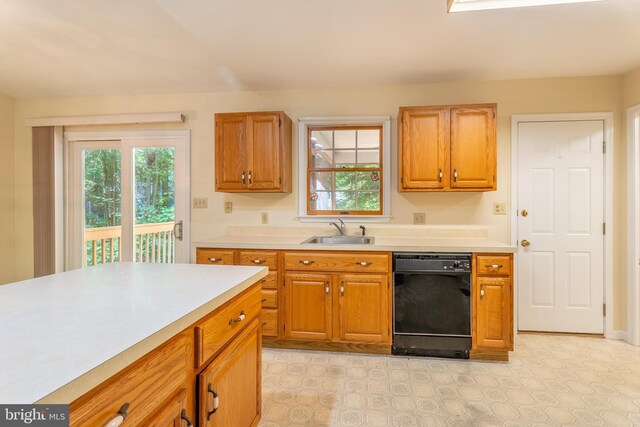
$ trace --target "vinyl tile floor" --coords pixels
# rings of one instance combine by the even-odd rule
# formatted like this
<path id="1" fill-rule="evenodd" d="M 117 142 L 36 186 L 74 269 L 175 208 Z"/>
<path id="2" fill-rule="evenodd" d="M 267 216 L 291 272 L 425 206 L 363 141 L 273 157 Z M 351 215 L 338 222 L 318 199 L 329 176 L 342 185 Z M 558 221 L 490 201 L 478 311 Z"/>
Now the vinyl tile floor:
<path id="1" fill-rule="evenodd" d="M 265 348 L 263 352 L 263 411 L 260 427 L 328 426 L 399 427 L 438 426 L 561 426 L 640 426 L 640 348 L 618 341 L 575 336 L 535 335 L 517 335 L 510 362 L 486 362 L 463 360 L 351 354 Z"/>

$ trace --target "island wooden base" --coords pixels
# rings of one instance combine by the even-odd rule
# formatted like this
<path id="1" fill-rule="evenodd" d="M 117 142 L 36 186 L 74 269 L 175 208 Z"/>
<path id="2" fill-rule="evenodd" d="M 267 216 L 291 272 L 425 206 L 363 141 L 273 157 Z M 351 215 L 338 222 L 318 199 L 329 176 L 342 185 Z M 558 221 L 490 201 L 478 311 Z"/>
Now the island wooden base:
<path id="1" fill-rule="evenodd" d="M 279 340 L 275 338 L 263 337 L 263 347 L 289 349 L 311 350 L 324 351 L 361 353 L 372 354 L 391 354 L 391 346 L 387 344 L 375 344 L 353 343 L 319 341 L 301 340 Z"/>
<path id="2" fill-rule="evenodd" d="M 509 352 L 501 350 L 471 350 L 469 359 L 474 360 L 500 361 L 509 362 Z"/>

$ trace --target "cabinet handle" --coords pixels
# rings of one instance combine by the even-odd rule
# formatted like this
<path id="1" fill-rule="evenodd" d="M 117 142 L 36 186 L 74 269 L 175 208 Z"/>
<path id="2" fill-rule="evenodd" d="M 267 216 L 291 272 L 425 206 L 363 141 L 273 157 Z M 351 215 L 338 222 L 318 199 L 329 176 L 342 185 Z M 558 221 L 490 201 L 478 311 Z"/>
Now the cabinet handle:
<path id="1" fill-rule="evenodd" d="M 345 290 L 344 285 L 344 281 L 341 281 L 340 284 L 340 290 L 341 296 L 344 296 L 344 292 Z"/>
<path id="2" fill-rule="evenodd" d="M 117 415 L 112 419 L 105 424 L 105 427 L 115 427 L 119 426 L 123 423 L 127 416 L 127 411 L 129 407 L 129 403 L 124 403 L 119 410 Z"/>
<path id="3" fill-rule="evenodd" d="M 482 300 L 484 296 L 485 291 L 484 290 L 484 285 L 481 285 L 480 292 L 480 299 Z"/>
<path id="4" fill-rule="evenodd" d="M 454 169 L 454 175 L 453 173 L 454 178 L 454 182 L 457 182 L 458 174 L 457 169 Z"/>
<path id="5" fill-rule="evenodd" d="M 246 318 L 244 311 L 241 311 L 238 317 L 234 319 L 229 320 L 229 325 L 232 325 L 238 323 L 242 321 Z"/>
<path id="6" fill-rule="evenodd" d="M 503 265 L 495 264 L 486 264 L 485 267 L 488 268 L 495 269 L 499 269 L 503 267 Z"/>
<path id="7" fill-rule="evenodd" d="M 211 411 L 207 411 L 207 420 L 209 421 L 212 415 L 218 410 L 219 404 L 219 398 L 218 394 L 213 388 L 211 384 L 209 382 L 207 391 L 213 395 L 213 407 Z"/>
<path id="8" fill-rule="evenodd" d="M 215 262 L 222 261 L 222 258 L 217 258 L 209 257 L 211 258 L 207 258 L 209 262 Z"/>
<path id="9" fill-rule="evenodd" d="M 267 298 L 262 298 L 262 303 L 267 302 Z"/>
<path id="10" fill-rule="evenodd" d="M 242 184 L 245 184 L 245 172 L 243 169 L 241 177 L 242 181 Z"/>
<path id="11" fill-rule="evenodd" d="M 355 262 L 356 265 L 359 265 L 363 267 L 366 267 L 372 264 L 372 262 L 358 261 L 360 262 Z"/>
<path id="12" fill-rule="evenodd" d="M 304 265 L 310 265 L 314 263 L 316 261 L 312 260 L 299 260 L 299 264 L 300 263 Z"/>
<path id="13" fill-rule="evenodd" d="M 441 182 L 442 182 L 443 176 L 442 168 L 439 168 L 439 176 L 438 181 Z"/>
<path id="14" fill-rule="evenodd" d="M 248 179 L 250 185 L 252 182 L 252 172 L 251 169 L 248 173 Z"/>
<path id="15" fill-rule="evenodd" d="M 326 295 L 329 295 L 330 289 L 329 282 L 325 282 L 325 289 Z"/>
<path id="16" fill-rule="evenodd" d="M 257 259 L 254 259 L 250 261 L 256 264 L 261 264 L 266 262 L 266 260 Z"/>
<path id="17" fill-rule="evenodd" d="M 193 424 L 191 420 L 187 415 L 186 409 L 182 409 L 181 415 L 181 419 L 187 422 L 187 427 L 193 427 Z"/>

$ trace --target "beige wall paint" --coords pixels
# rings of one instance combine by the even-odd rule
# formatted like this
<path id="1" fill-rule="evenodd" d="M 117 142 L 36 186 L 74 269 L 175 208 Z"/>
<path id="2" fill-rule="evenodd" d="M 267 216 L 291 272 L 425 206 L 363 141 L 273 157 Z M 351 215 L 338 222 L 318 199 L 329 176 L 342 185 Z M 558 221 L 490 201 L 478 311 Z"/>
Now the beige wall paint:
<path id="1" fill-rule="evenodd" d="M 215 112 L 239 111 L 284 110 L 297 123 L 297 118 L 307 116 L 392 115 L 392 186 L 391 191 L 393 224 L 411 224 L 413 212 L 426 212 L 427 224 L 467 224 L 488 226 L 490 237 L 505 242 L 510 240 L 510 217 L 492 215 L 493 202 L 510 202 L 511 115 L 520 114 L 586 112 L 614 112 L 615 158 L 616 165 L 624 164 L 624 148 L 622 136 L 621 98 L 622 78 L 618 76 L 545 79 L 482 82 L 446 83 L 414 85 L 231 93 L 212 93 L 55 99 L 24 99 L 16 102 L 16 211 L 16 228 L 21 230 L 21 239 L 16 242 L 16 274 L 20 279 L 32 276 L 30 130 L 22 125 L 27 117 L 169 111 L 184 111 L 188 117 L 186 124 L 157 126 L 151 128 L 182 128 L 191 130 L 192 197 L 209 197 L 209 209 L 192 211 L 192 241 L 222 233 L 227 225 L 259 225 L 261 211 L 269 212 L 271 225 L 297 225 L 297 186 L 294 179 L 294 193 L 287 195 L 259 194 L 227 194 L 214 192 L 213 149 L 213 116 Z M 441 193 L 401 194 L 397 193 L 396 148 L 396 116 L 399 106 L 474 103 L 498 102 L 498 191 L 483 193 Z M 614 235 L 615 246 L 616 272 L 624 272 L 623 257 L 617 255 L 624 253 L 623 205 L 624 174 L 615 172 L 615 221 L 619 225 Z M 614 323 L 616 329 L 625 328 L 625 318 L 617 315 L 625 304 L 623 290 L 624 277 L 616 273 Z M 223 201 L 233 201 L 234 214 L 223 214 Z M 294 163 L 297 152 L 297 130 L 294 125 Z M 298 168 L 294 165 L 294 176 Z"/>
<path id="2" fill-rule="evenodd" d="M 623 106 L 625 109 L 635 105 L 640 104 L 640 67 L 622 76 L 623 78 Z"/>
<path id="3" fill-rule="evenodd" d="M 0 150 L 1 154 L 0 159 L 0 285 L 14 280 L 14 270 L 15 266 L 14 219 L 15 210 L 14 203 L 14 131 L 15 126 L 14 115 L 15 99 L 0 94 Z"/>

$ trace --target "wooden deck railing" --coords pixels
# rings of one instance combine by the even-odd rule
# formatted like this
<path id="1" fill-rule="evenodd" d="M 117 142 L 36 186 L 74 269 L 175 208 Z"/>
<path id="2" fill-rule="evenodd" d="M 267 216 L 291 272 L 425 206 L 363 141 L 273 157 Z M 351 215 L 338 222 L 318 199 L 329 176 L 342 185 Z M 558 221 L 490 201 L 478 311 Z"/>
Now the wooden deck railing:
<path id="1" fill-rule="evenodd" d="M 164 223 L 144 224 L 135 226 L 134 248 L 134 261 L 139 262 L 174 263 L 174 246 L 175 242 L 173 231 L 174 223 L 169 221 Z M 85 247 L 83 265 L 90 266 L 98 264 L 120 262 L 121 226 L 86 229 L 84 233 Z"/>

